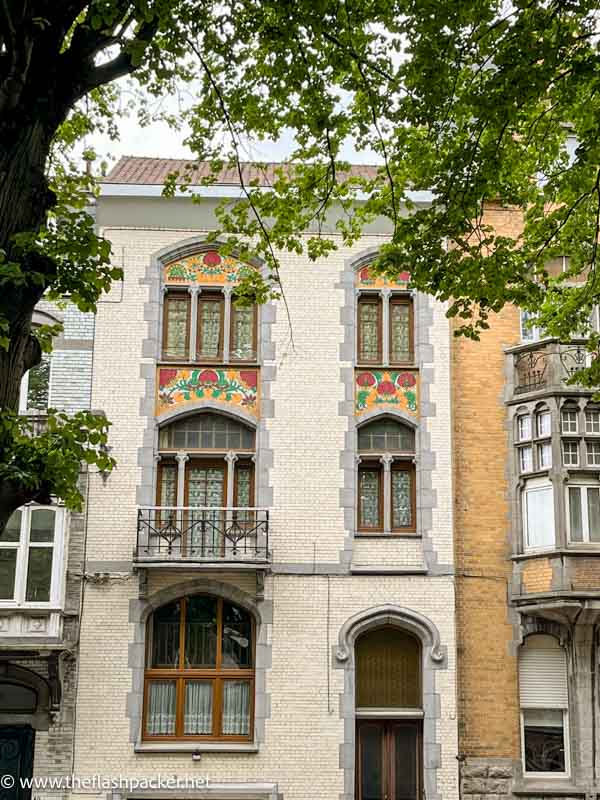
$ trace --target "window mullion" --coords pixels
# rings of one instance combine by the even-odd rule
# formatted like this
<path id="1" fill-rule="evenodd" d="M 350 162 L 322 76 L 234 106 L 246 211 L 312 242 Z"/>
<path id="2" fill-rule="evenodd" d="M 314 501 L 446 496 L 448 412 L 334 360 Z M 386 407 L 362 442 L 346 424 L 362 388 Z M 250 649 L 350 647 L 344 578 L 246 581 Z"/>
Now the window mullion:
<path id="1" fill-rule="evenodd" d="M 391 479 L 391 466 L 394 458 L 391 455 L 387 454 L 381 457 L 381 461 L 383 465 L 383 504 L 384 508 L 383 521 L 383 529 L 385 534 L 390 534 L 392 529 L 392 502 Z"/>
<path id="2" fill-rule="evenodd" d="M 15 580 L 15 601 L 20 605 L 25 602 L 25 596 L 26 580 L 28 565 L 30 530 L 31 516 L 31 511 L 30 507 L 24 507 L 21 522 L 21 530 L 17 555 L 16 573 Z"/>
<path id="3" fill-rule="evenodd" d="M 381 290 L 382 306 L 382 360 L 383 366 L 389 366 L 390 352 L 390 303 L 391 291 L 388 287 Z"/>
<path id="4" fill-rule="evenodd" d="M 223 329 L 223 362 L 227 364 L 230 360 L 230 344 L 231 322 L 232 315 L 231 311 L 232 295 L 232 286 L 223 286 L 222 291 L 224 296 Z"/>
<path id="5" fill-rule="evenodd" d="M 199 299 L 202 289 L 198 286 L 191 286 L 188 288 L 191 298 L 190 304 L 189 325 L 189 357 L 190 361 L 196 361 L 197 357 L 198 316 L 198 305 Z"/>

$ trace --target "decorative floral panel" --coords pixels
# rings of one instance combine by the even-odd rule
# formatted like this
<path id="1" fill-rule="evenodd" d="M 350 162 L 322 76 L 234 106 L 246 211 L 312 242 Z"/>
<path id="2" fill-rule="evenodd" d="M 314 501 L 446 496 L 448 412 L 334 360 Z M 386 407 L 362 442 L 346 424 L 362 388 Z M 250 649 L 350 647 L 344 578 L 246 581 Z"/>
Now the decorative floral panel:
<path id="1" fill-rule="evenodd" d="M 237 283 L 243 273 L 254 269 L 230 256 L 222 256 L 215 250 L 209 250 L 171 262 L 163 267 L 163 282 L 168 285 L 176 285 L 211 284 L 220 285 Z"/>
<path id="2" fill-rule="evenodd" d="M 160 415 L 170 410 L 191 404 L 203 399 L 211 401 L 226 408 L 231 407 L 237 408 L 258 419 L 258 369 L 203 368 L 177 368 L 159 367 L 158 372 L 158 391 L 156 413 Z"/>
<path id="3" fill-rule="evenodd" d="M 397 281 L 390 281 L 387 277 L 379 275 L 371 275 L 371 267 L 367 265 L 358 270 L 356 281 L 357 288 L 372 289 L 378 289 L 386 287 L 394 289 L 406 289 L 410 280 L 410 274 L 407 272 L 400 273 Z"/>
<path id="4" fill-rule="evenodd" d="M 414 371 L 400 370 L 368 370 L 360 369 L 355 371 L 355 411 L 357 416 L 361 416 L 370 411 L 379 410 L 383 411 L 387 408 L 394 408 L 416 417 L 418 413 L 418 373 Z"/>

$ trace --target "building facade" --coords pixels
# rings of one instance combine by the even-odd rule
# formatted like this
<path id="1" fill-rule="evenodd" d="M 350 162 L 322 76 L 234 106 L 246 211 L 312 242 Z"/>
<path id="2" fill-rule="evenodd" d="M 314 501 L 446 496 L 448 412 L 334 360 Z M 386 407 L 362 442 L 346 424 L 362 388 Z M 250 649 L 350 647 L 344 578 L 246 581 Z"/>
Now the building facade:
<path id="1" fill-rule="evenodd" d="M 67 774 L 151 780 L 166 775 L 197 783 L 154 791 L 153 797 L 288 798 L 458 797 L 450 381 L 450 330 L 443 305 L 411 291 L 407 275 L 392 285 L 370 274 L 369 263 L 389 232 L 375 223 L 356 246 L 313 264 L 306 256 L 280 254 L 289 319 L 282 301 L 248 309 L 236 303 L 235 286 L 242 270 L 263 268 L 226 255 L 209 238 L 219 197 L 240 192 L 226 180 L 212 192 L 203 188 L 199 204 L 186 197 L 162 199 L 159 188 L 173 162 L 128 159 L 107 178 L 97 208 L 98 230 L 109 239 L 124 277 L 101 302 L 94 320 L 90 406 L 111 419 L 110 445 L 118 466 L 110 476 L 88 474 L 84 565 L 78 572 L 84 579 L 77 640 L 76 731 Z M 91 784 L 43 791 L 43 796 L 137 796 L 132 787 L 94 788 Z M 33 776 L 48 775 L 48 749 L 36 731 Z"/>
<path id="2" fill-rule="evenodd" d="M 455 474 L 455 534 L 457 581 L 457 638 L 459 642 L 459 741 L 462 796 L 583 797 L 597 792 L 598 748 L 598 695 L 597 618 L 600 569 L 598 543 L 600 539 L 599 492 L 600 415 L 592 393 L 569 381 L 573 373 L 586 363 L 585 339 L 562 343 L 547 337 L 514 308 L 507 308 L 491 321 L 491 326 L 478 344 L 457 338 L 453 350 L 453 419 Z M 520 217 L 509 209 L 489 206 L 486 219 L 498 231 L 519 235 Z M 556 259 L 547 266 L 554 275 L 563 268 L 563 259 Z M 593 317 L 590 324 L 597 330 L 598 320 Z"/>

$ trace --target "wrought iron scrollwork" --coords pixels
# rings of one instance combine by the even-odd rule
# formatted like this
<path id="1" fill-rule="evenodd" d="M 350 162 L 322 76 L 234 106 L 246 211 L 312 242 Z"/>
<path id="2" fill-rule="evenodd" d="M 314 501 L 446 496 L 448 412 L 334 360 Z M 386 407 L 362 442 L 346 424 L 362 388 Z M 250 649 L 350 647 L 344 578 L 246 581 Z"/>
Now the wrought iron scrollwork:
<path id="1" fill-rule="evenodd" d="M 156 561 L 226 562 L 231 561 L 269 561 L 268 539 L 269 527 L 269 513 L 267 509 L 239 508 L 140 508 L 138 512 L 136 559 L 141 562 Z"/>
<path id="2" fill-rule="evenodd" d="M 591 359 L 596 355 L 589 353 L 585 345 L 576 345 L 562 348 L 560 352 L 560 358 L 564 376 L 565 379 L 569 379 L 578 371 L 586 367 Z"/>
<path id="3" fill-rule="evenodd" d="M 532 350 L 517 354 L 515 358 L 516 380 L 515 393 L 520 393 L 538 390 L 545 387 L 547 383 L 547 371 L 549 360 L 549 354 L 544 350 Z"/>

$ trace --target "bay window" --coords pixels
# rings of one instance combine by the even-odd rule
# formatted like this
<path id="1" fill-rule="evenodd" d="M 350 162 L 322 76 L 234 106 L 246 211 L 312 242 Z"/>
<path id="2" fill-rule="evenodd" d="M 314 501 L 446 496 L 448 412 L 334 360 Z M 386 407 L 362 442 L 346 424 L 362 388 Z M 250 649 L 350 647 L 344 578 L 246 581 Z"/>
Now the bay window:
<path id="1" fill-rule="evenodd" d="M 528 481 L 522 493 L 524 549 L 530 550 L 555 547 L 555 524 L 553 490 L 552 484 L 548 483 L 547 479 L 533 479 Z"/>
<path id="2" fill-rule="evenodd" d="M 222 598 L 206 595 L 196 595 L 182 598 L 156 610 L 148 621 L 147 632 L 148 636 L 143 735 L 146 740 L 189 740 L 251 741 L 253 737 L 254 666 L 254 620 L 247 611 Z"/>
<path id="3" fill-rule="evenodd" d="M 570 542 L 579 543 L 583 542 L 596 543 L 600 542 L 600 485 L 568 485 L 567 490 L 567 513 L 569 538 Z"/>
<path id="4" fill-rule="evenodd" d="M 0 540 L 0 604 L 4 606 L 25 607 L 46 607 L 59 604 L 61 592 L 64 518 L 64 509 L 55 507 L 26 506 L 13 513 Z"/>

